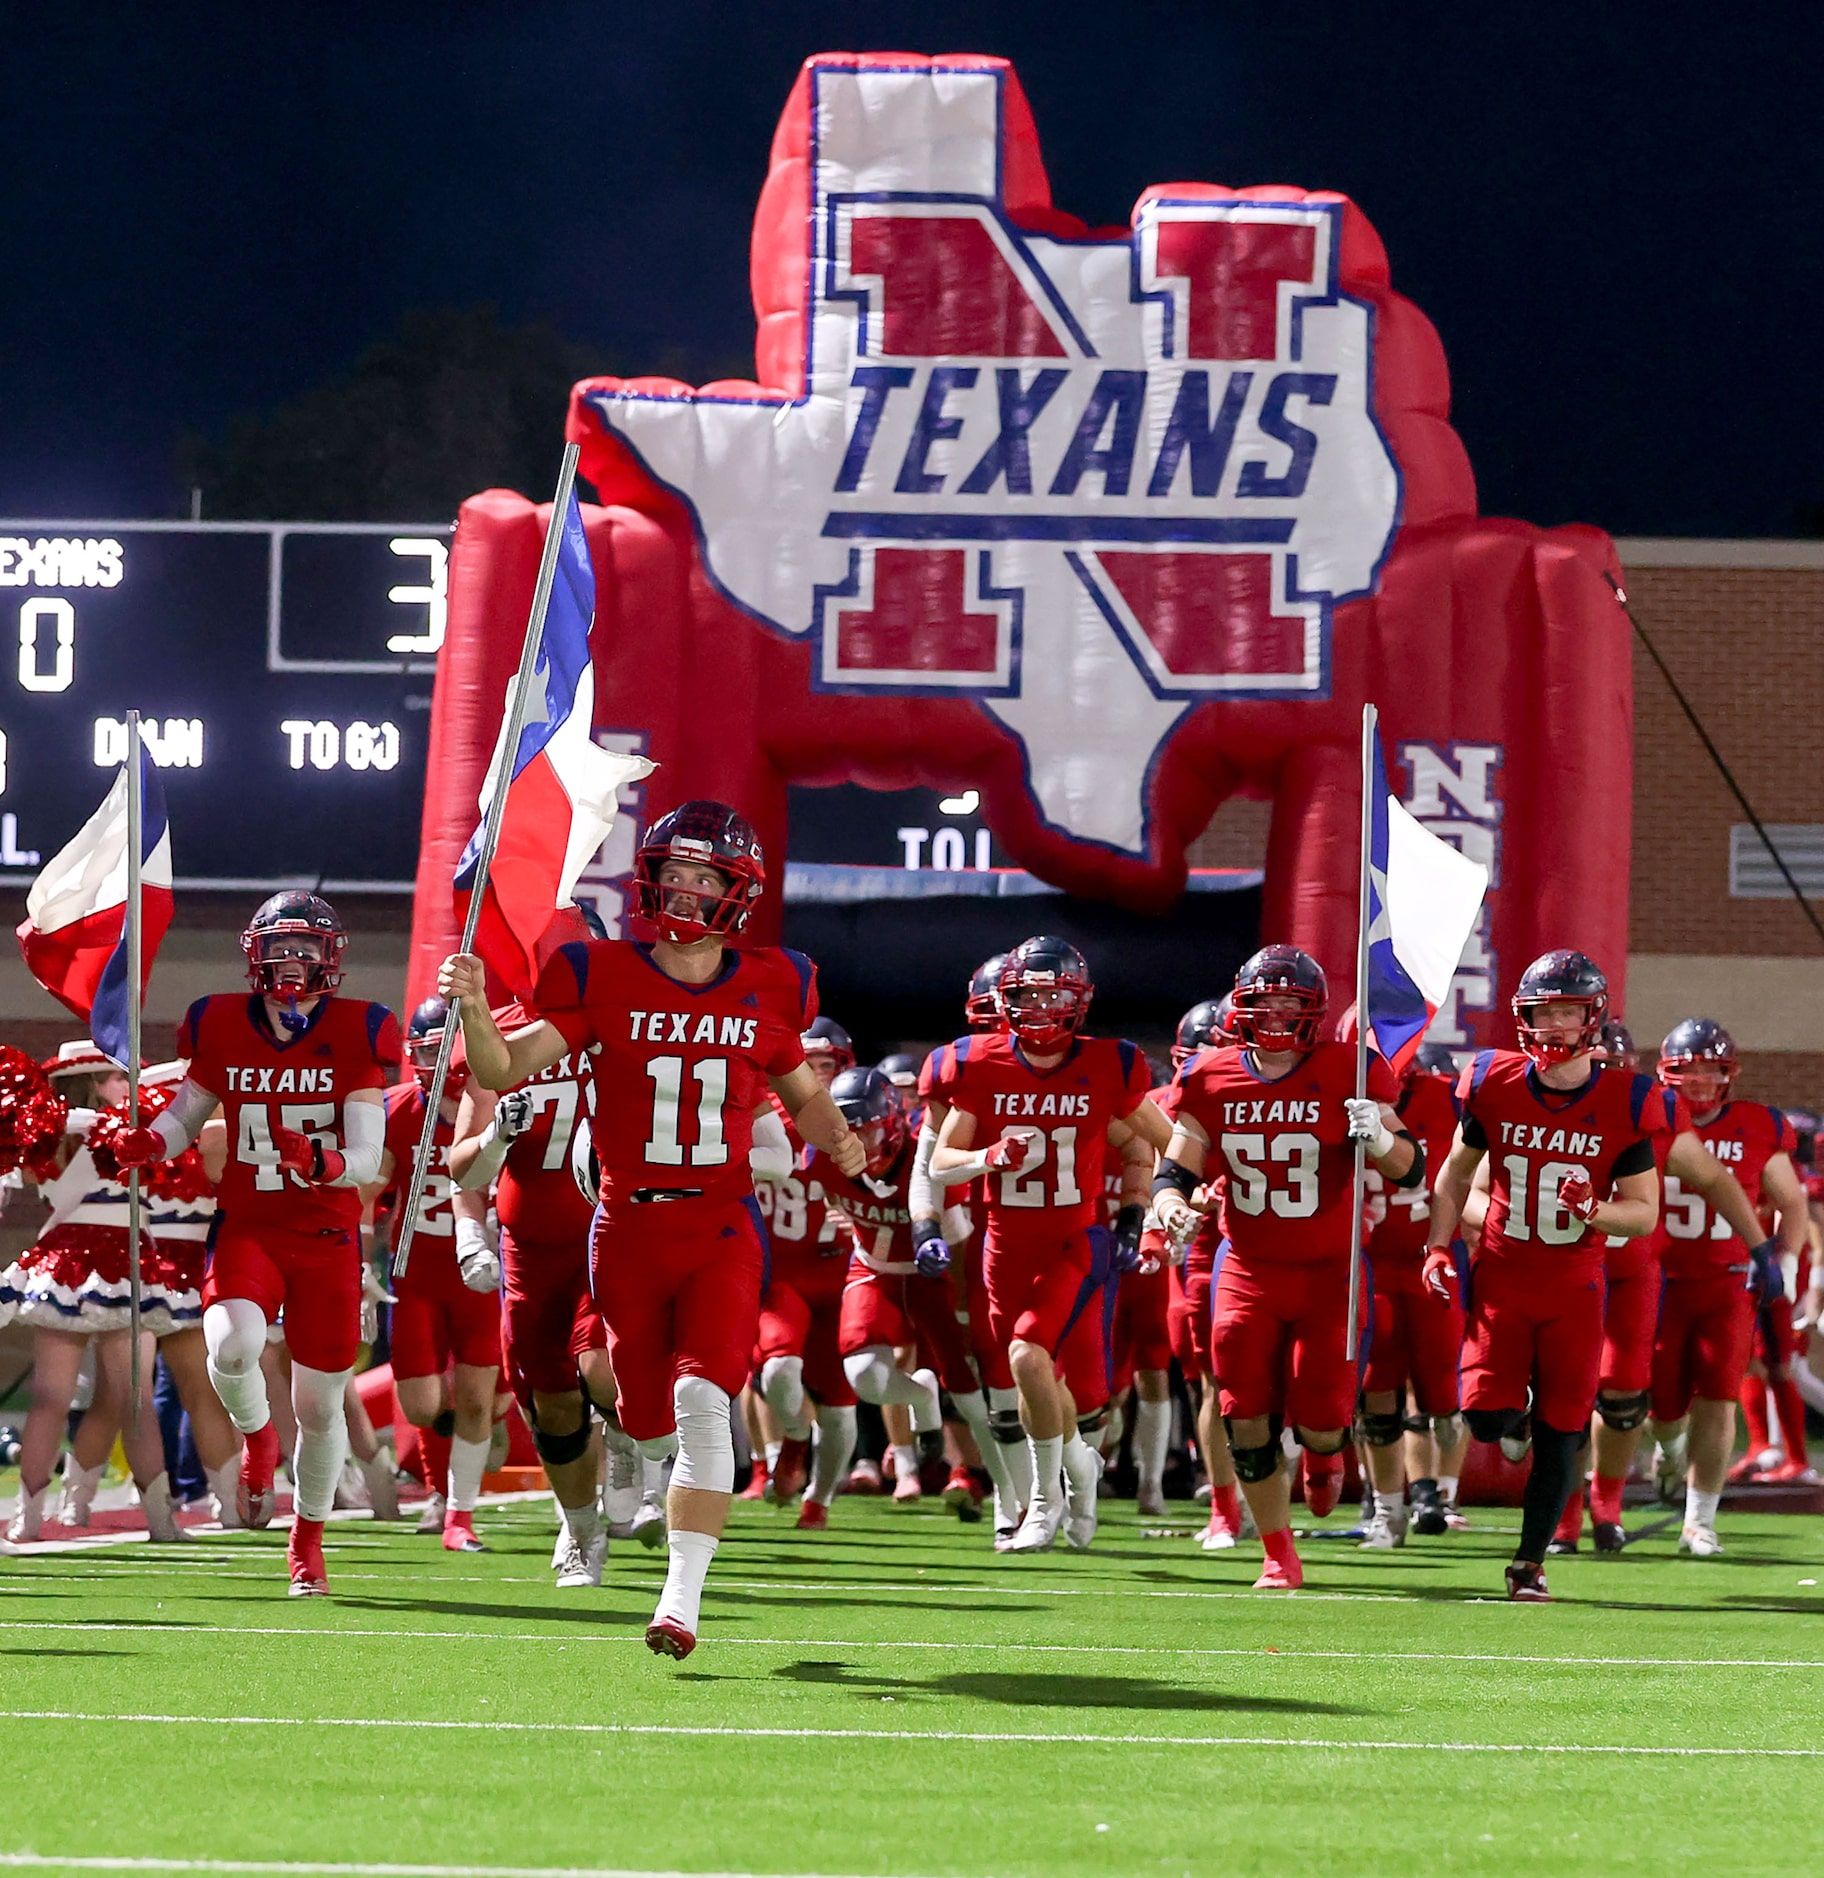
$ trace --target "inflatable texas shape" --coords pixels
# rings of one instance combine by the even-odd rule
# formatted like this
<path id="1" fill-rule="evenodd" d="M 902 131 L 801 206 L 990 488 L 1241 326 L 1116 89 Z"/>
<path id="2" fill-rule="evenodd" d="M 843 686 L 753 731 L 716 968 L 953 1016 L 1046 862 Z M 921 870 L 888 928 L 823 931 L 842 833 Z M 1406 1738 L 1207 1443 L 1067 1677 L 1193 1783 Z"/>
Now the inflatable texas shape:
<path id="1" fill-rule="evenodd" d="M 1626 624 L 1603 578 L 1613 550 L 1598 532 L 1477 519 L 1472 471 L 1448 419 L 1448 369 L 1434 328 L 1390 286 L 1387 258 L 1362 212 L 1335 193 L 1168 183 L 1147 189 L 1125 227 L 1091 229 L 1053 207 L 1029 108 L 1011 67 L 991 58 L 823 55 L 806 63 L 776 133 L 751 245 L 758 383 L 589 380 L 574 389 L 568 431 L 606 508 L 585 510 L 598 577 L 597 724 L 659 759 L 647 811 L 706 794 L 738 805 L 781 856 L 788 782 L 979 787 L 996 836 L 1016 860 L 1068 891 L 1163 911 L 1183 887 L 1186 850 L 1223 799 L 1241 789 L 1273 801 L 1262 936 L 1302 942 L 1346 981 L 1354 942 L 1361 704 L 1380 705 L 1388 768 L 1415 813 L 1492 866 L 1495 888 L 1442 1032 L 1484 1041 L 1517 971 L 1548 945 L 1580 944 L 1620 978 L 1625 970 L 1630 692 Z M 493 491 L 464 505 L 453 558 L 450 620 L 437 680 L 413 989 L 449 936 L 447 875 L 464 840 L 517 653 L 545 521 L 523 499 Z"/>

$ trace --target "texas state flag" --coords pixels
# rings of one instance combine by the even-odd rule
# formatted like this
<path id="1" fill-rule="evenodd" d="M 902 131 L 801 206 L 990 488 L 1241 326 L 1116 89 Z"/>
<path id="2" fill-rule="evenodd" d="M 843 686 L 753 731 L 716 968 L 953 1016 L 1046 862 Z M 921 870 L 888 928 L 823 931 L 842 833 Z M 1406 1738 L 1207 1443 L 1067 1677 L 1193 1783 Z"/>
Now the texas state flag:
<path id="1" fill-rule="evenodd" d="M 1371 735 L 1372 771 L 1370 784 L 1369 925 L 1367 997 L 1369 1039 L 1397 1072 L 1416 1054 L 1428 1025 L 1449 996 L 1452 978 L 1476 925 L 1487 884 L 1487 871 L 1449 842 L 1429 832 L 1389 792 L 1378 737 Z"/>
<path id="2" fill-rule="evenodd" d="M 594 681 L 588 641 L 595 610 L 594 573 L 577 498 L 571 493 L 564 514 L 555 574 L 531 687 L 528 713 L 513 756 L 496 852 L 487 878 L 474 949 L 507 992 L 528 998 L 538 975 L 539 944 L 560 908 L 571 906 L 575 882 L 614 824 L 618 789 L 649 774 L 654 765 L 645 757 L 604 751 L 593 742 Z M 484 832 L 478 826 L 462 856 L 454 879 L 457 913 L 465 919 L 475 886 Z M 504 767 L 507 720 L 505 716 L 480 800 L 484 824 Z"/>
<path id="3" fill-rule="evenodd" d="M 43 869 L 26 897 L 28 918 L 16 931 L 27 967 L 41 985 L 87 1023 L 96 1046 L 123 1067 L 129 1066 L 129 987 L 126 932 L 128 855 L 128 772 L 124 763 L 102 805 L 71 841 Z M 137 749 L 142 797 L 141 888 L 141 997 L 173 911 L 171 846 L 162 787 L 143 741 Z"/>

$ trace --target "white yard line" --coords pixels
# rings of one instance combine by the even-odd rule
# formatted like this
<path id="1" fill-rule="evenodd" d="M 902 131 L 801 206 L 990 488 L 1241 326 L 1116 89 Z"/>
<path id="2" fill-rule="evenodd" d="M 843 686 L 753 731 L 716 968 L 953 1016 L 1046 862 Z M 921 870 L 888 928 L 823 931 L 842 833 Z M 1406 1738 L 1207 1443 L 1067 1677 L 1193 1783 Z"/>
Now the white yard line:
<path id="1" fill-rule="evenodd" d="M 805 1649 L 966 1652 L 1012 1652 L 1068 1655 L 1345 1661 L 1358 1663 L 1409 1662 L 1516 1664 L 1570 1668 L 1727 1669 L 1824 1671 L 1824 1660 L 1679 1658 L 1515 1654 L 1511 1652 L 1355 1651 L 1273 1646 L 1143 1646 L 995 1641 L 782 1638 L 715 1635 L 716 1648 Z M 537 1633 L 232 1625 L 205 1628 L 171 1624 L 100 1621 L 0 1620 L 0 1630 L 73 1634 L 127 1632 L 185 1641 L 214 1642 L 237 1637 L 297 1637 L 317 1643 L 344 1639 L 578 1646 L 639 1644 L 645 1640 L 639 1631 L 577 1635 L 557 1631 Z"/>
<path id="2" fill-rule="evenodd" d="M 142 1872 L 244 1874 L 267 1873 L 295 1874 L 307 1878 L 753 1878 L 753 1874 L 638 1871 L 622 1868 L 353 1863 L 276 1860 L 267 1861 L 128 1857 L 61 1857 L 23 1852 L 0 1854 L 0 1867 L 35 1869 Z"/>
<path id="3" fill-rule="evenodd" d="M 1824 1746 L 1784 1747 L 1465 1742 L 1296 1737 L 1173 1735 L 1047 1731 L 886 1730 L 847 1728 L 703 1726 L 656 1724 L 383 1718 L 216 1716 L 0 1709 L 0 1720 L 129 1725 L 429 1731 L 504 1734 L 855 1741 L 874 1738 L 900 1745 L 918 1742 L 982 1744 L 1092 1745 L 1114 1747 L 1234 1748 L 1523 1755 L 1602 1756 L 1631 1758 L 1824 1759 Z"/>

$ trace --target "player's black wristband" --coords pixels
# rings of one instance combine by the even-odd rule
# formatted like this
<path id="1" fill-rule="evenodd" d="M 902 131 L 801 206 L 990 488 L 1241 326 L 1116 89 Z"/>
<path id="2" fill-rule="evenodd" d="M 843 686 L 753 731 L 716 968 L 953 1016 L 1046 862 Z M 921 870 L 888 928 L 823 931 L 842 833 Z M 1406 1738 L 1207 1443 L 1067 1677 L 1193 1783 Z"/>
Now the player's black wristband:
<path id="1" fill-rule="evenodd" d="M 1161 1159 L 1151 1187 L 1151 1195 L 1155 1200 L 1168 1190 L 1177 1192 L 1188 1201 L 1192 1199 L 1199 1182 L 1199 1177 L 1182 1164 L 1165 1155 Z"/>
<path id="2" fill-rule="evenodd" d="M 1413 1148 L 1412 1164 L 1404 1174 L 1390 1177 L 1394 1186 L 1406 1189 L 1418 1187 L 1423 1183 L 1426 1171 L 1426 1157 L 1423 1145 L 1413 1137 L 1401 1131 L 1396 1138 L 1409 1140 Z"/>
<path id="3" fill-rule="evenodd" d="M 1139 1247 L 1147 1209 L 1138 1202 L 1127 1202 L 1119 1207 L 1114 1227 L 1114 1236 L 1117 1241 L 1131 1250 Z"/>

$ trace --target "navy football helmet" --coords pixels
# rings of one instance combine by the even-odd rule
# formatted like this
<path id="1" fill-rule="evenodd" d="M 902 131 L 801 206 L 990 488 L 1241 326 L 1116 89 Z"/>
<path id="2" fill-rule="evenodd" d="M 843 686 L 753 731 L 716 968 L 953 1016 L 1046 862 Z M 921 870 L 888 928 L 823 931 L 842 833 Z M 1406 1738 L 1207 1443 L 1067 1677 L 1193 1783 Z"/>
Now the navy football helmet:
<path id="1" fill-rule="evenodd" d="M 1317 960 L 1296 946 L 1276 943 L 1257 950 L 1238 970 L 1232 995 L 1233 1027 L 1239 1042 L 1270 1053 L 1307 1052 L 1316 1045 L 1328 1001 L 1327 979 Z M 1267 1000 L 1296 999 L 1296 1009 L 1287 1013 L 1267 1011 Z"/>
<path id="2" fill-rule="evenodd" d="M 663 816 L 648 829 L 636 852 L 634 873 L 635 913 L 669 943 L 690 944 L 708 937 L 739 934 L 764 889 L 765 873 L 761 848 L 752 826 L 732 808 L 711 800 L 693 800 Z M 660 873 L 666 863 L 676 861 L 711 868 L 725 877 L 727 884 L 719 898 L 691 889 L 660 885 Z"/>
<path id="3" fill-rule="evenodd" d="M 1524 971 L 1511 1003 L 1521 1048 L 1539 1068 L 1566 1061 L 1598 1046 L 1609 1009 L 1608 989 L 1605 976 L 1587 956 L 1576 950 L 1561 949 L 1539 956 Z M 1574 1040 L 1545 1035 L 1538 1029 L 1535 1014 L 1545 1006 L 1559 1003 L 1582 1005 L 1583 1015 Z"/>

